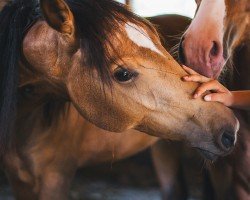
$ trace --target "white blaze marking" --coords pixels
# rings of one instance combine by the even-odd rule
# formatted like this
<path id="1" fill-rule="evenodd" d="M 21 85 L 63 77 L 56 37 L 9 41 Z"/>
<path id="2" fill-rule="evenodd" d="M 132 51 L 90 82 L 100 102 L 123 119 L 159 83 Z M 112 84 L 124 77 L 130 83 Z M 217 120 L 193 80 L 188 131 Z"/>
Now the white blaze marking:
<path id="1" fill-rule="evenodd" d="M 141 27 L 140 27 L 133 23 L 128 22 L 125 26 L 125 29 L 129 38 L 137 45 L 141 47 L 143 47 L 151 50 L 155 52 L 164 56 L 160 50 L 158 49 L 150 38 L 146 31 Z"/>
<path id="2" fill-rule="evenodd" d="M 201 3 L 201 4 L 196 17 L 194 18 L 199 18 L 199 20 L 205 18 L 206 21 L 208 17 L 208 15 L 210 19 L 214 19 L 218 21 L 221 25 L 223 25 L 223 21 L 226 14 L 226 9 L 225 0 L 203 0 Z"/>

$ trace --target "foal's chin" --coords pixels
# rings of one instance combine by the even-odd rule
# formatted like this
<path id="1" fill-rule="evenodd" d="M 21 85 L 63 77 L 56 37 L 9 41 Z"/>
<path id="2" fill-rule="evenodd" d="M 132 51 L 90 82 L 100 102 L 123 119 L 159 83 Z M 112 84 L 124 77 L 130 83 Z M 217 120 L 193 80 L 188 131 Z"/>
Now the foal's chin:
<path id="1" fill-rule="evenodd" d="M 234 149 L 234 147 L 231 148 L 227 151 L 223 151 L 215 145 L 215 146 L 208 148 L 196 147 L 192 147 L 197 151 L 198 151 L 202 158 L 206 160 L 204 161 L 209 161 L 213 162 L 217 161 L 220 157 L 224 157 L 232 153 Z"/>
<path id="2" fill-rule="evenodd" d="M 229 153 L 222 153 L 219 149 L 215 147 L 207 149 L 208 148 L 197 147 L 193 147 L 193 149 L 197 151 L 200 154 L 201 158 L 205 160 L 205 161 L 209 161 L 213 163 L 213 162 L 217 161 L 217 159 L 224 156 L 228 154 Z M 232 150 L 231 151 L 232 153 Z"/>
<path id="3" fill-rule="evenodd" d="M 209 161 L 214 162 L 219 158 L 219 155 L 214 153 L 210 151 L 199 148 L 195 148 L 200 154 L 204 159 Z"/>

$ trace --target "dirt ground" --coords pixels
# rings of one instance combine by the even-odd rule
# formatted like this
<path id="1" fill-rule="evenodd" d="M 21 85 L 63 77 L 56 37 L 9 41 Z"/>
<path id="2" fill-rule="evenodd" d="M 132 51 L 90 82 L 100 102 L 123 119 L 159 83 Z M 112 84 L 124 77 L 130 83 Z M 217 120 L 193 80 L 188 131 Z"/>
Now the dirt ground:
<path id="1" fill-rule="evenodd" d="M 69 200 L 139 200 L 161 200 L 161 195 L 157 181 L 148 152 L 144 152 L 144 153 L 121 162 L 113 163 L 115 164 L 108 163 L 103 165 L 90 168 L 82 169 L 78 171 L 73 182 L 69 195 Z M 0 173 L 0 200 L 14 200 L 11 190 L 3 173 Z"/>

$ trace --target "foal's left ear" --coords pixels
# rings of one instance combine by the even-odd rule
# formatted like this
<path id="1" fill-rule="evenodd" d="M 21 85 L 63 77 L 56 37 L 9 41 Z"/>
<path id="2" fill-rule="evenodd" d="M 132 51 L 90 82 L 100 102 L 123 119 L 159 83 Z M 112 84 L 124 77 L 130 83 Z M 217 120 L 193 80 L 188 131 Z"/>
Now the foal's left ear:
<path id="1" fill-rule="evenodd" d="M 48 24 L 54 29 L 61 33 L 66 34 L 70 34 L 70 35 L 74 34 L 75 29 L 74 24 L 74 18 L 72 13 L 69 7 L 65 1 L 63 0 L 40 0 L 40 5 L 44 16 Z"/>

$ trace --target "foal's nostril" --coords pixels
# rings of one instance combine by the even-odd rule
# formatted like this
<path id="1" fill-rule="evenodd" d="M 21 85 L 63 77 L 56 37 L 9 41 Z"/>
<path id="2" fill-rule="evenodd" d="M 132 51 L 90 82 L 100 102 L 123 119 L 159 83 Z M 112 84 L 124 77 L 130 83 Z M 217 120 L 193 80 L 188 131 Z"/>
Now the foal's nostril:
<path id="1" fill-rule="evenodd" d="M 233 134 L 227 133 L 229 132 L 224 132 L 221 138 L 221 142 L 224 147 L 224 148 L 228 149 L 234 146 L 235 140 L 235 135 Z"/>

